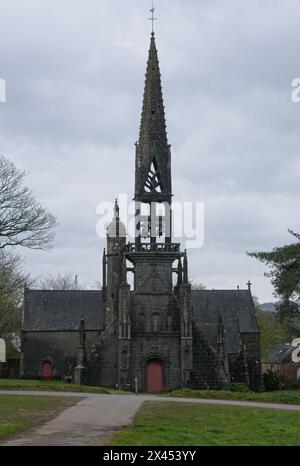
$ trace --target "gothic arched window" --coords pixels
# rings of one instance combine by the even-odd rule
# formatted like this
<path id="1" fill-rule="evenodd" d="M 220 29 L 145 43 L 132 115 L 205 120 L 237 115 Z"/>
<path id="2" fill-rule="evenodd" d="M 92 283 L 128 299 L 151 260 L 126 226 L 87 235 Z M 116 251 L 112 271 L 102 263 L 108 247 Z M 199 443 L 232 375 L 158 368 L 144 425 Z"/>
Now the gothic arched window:
<path id="1" fill-rule="evenodd" d="M 155 161 L 153 161 L 150 168 L 145 184 L 145 191 L 149 193 L 154 192 L 160 193 L 162 192 L 161 179 L 160 174 L 156 166 L 156 165 Z"/>

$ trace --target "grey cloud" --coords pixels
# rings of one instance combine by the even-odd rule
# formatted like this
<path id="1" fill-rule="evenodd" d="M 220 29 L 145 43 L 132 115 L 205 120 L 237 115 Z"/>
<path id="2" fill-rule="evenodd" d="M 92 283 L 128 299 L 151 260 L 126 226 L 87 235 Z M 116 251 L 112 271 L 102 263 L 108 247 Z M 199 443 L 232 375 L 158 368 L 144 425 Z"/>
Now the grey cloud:
<path id="1" fill-rule="evenodd" d="M 206 204 L 205 243 L 203 249 L 190 251 L 191 274 L 209 286 L 217 288 L 241 286 L 250 278 L 255 285 L 254 290 L 262 299 L 272 299 L 272 290 L 263 274 L 265 268 L 245 255 L 246 250 L 270 248 L 290 240 L 286 228 L 300 229 L 297 222 L 300 166 L 299 160 L 300 134 L 298 129 L 300 106 L 291 102 L 291 80 L 300 75 L 298 56 L 300 9 L 297 1 L 280 2 L 273 0 L 242 2 L 238 0 L 186 0 L 161 0 L 157 6 L 157 39 L 165 99 L 169 140 L 172 145 L 175 200 L 202 200 Z M 0 106 L 0 150 L 28 172 L 28 182 L 39 199 L 58 215 L 59 225 L 54 250 L 48 253 L 25 251 L 27 268 L 34 275 L 52 272 L 74 271 L 91 284 L 98 280 L 100 272 L 99 253 L 105 242 L 96 236 L 96 206 L 99 201 L 113 199 L 120 192 L 134 194 L 134 143 L 138 135 L 150 26 L 148 19 L 149 1 L 145 1 L 51 0 L 3 0 L 1 4 L 0 33 L 1 77 L 7 80 L 8 103 Z"/>

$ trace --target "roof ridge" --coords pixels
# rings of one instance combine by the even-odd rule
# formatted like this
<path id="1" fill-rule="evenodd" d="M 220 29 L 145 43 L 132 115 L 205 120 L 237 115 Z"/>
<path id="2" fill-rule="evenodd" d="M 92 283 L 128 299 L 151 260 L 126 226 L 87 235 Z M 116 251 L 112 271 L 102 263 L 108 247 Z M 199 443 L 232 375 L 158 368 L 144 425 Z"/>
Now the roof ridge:
<path id="1" fill-rule="evenodd" d="M 43 292 L 102 292 L 102 290 L 86 289 L 78 290 L 74 289 L 64 290 L 56 289 L 58 290 L 52 289 L 40 289 L 30 288 L 26 288 L 26 291 Z"/>

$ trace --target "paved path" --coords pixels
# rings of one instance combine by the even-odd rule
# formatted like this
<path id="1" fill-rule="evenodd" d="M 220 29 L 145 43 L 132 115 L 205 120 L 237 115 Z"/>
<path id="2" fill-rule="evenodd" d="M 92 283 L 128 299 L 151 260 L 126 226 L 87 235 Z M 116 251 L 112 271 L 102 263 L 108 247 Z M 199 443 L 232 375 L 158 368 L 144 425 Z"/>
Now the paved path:
<path id="1" fill-rule="evenodd" d="M 102 445 L 116 431 L 131 424 L 136 412 L 145 401 L 170 402 L 177 402 L 236 406 L 273 409 L 300 412 L 300 406 L 240 401 L 197 399 L 171 398 L 148 395 L 108 395 L 64 392 L 24 391 L 0 390 L 0 395 L 16 395 L 74 397 L 84 398 L 75 405 L 67 409 L 55 418 L 47 423 L 20 436 L 12 438 L 1 445 L 18 445 L 95 445 Z"/>

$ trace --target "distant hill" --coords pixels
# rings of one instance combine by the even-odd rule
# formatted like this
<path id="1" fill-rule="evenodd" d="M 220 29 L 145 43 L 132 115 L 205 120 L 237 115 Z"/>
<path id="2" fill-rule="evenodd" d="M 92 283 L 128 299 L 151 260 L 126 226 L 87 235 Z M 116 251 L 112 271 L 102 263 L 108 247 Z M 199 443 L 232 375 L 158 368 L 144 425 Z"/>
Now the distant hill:
<path id="1" fill-rule="evenodd" d="M 274 314 L 276 310 L 276 305 L 280 303 L 279 301 L 277 302 L 270 302 L 261 304 L 260 307 L 261 310 L 266 317 L 270 319 L 272 317 L 274 320 L 275 316 Z M 292 325 L 295 329 L 300 330 L 300 314 L 298 318 L 297 316 L 292 322 Z M 300 307 L 300 303 L 299 301 L 299 305 Z"/>
<path id="2" fill-rule="evenodd" d="M 267 302 L 269 303 L 264 303 L 260 305 L 261 310 L 265 312 L 275 312 L 275 309 L 276 303 L 272 302 Z"/>

